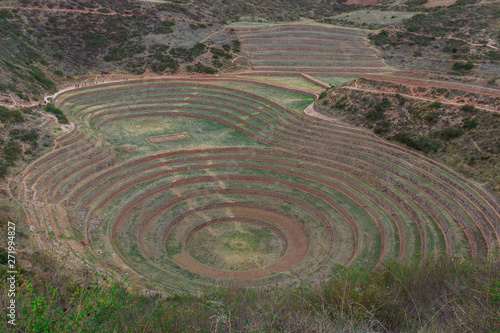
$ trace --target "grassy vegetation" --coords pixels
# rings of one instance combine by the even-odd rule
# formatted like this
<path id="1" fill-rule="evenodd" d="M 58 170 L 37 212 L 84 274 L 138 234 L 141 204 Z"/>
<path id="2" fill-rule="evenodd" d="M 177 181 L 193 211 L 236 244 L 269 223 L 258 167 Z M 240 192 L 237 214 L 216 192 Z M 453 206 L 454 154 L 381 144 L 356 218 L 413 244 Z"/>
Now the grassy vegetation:
<path id="1" fill-rule="evenodd" d="M 396 93 L 391 95 L 378 94 L 374 95 L 361 92 L 354 92 L 340 88 L 335 89 L 339 89 L 335 98 L 331 98 L 331 93 L 323 96 L 317 104 L 320 108 L 327 109 L 351 123 L 367 127 L 382 137 L 400 142 L 412 148 L 429 154 L 479 181 L 488 183 L 488 186 L 496 191 L 500 189 L 496 166 L 499 151 L 496 133 L 499 127 L 499 118 L 496 113 L 482 110 L 471 104 L 466 104 L 460 107 L 456 107 L 438 102 L 431 102 L 408 99 Z M 432 99 L 437 95 L 453 97 L 457 95 L 474 97 L 463 102 L 485 103 L 490 108 L 489 103 L 495 100 L 476 94 L 467 94 L 457 90 L 440 88 L 430 88 L 425 96 Z M 421 88 L 412 88 L 371 81 L 366 83 L 366 87 L 375 86 L 380 90 L 399 91 L 406 94 L 417 93 L 422 94 L 425 90 Z M 385 97 L 392 103 L 385 108 L 380 107 Z M 357 84 L 364 84 L 362 79 Z"/>
<path id="2" fill-rule="evenodd" d="M 57 141 L 59 147 L 29 166 L 22 175 L 30 191 L 19 191 L 27 216 L 45 246 L 44 232 L 68 257 L 68 262 L 80 265 L 75 258 L 115 267 L 117 276 L 129 276 L 127 287 L 138 285 L 167 291 L 169 298 L 155 298 L 152 311 L 148 298 L 129 293 L 99 276 L 86 279 L 94 283 L 71 289 L 75 298 L 42 299 L 51 309 L 40 312 L 26 304 L 27 313 L 56 316 L 57 320 L 36 321 L 33 315 L 25 324 L 42 330 L 65 329 L 77 322 L 84 332 L 91 324 L 102 331 L 166 330 L 192 331 L 194 327 L 207 331 L 250 331 L 336 329 L 406 331 L 451 325 L 439 311 L 451 298 L 436 304 L 417 291 L 422 275 L 412 277 L 421 259 L 431 254 L 458 255 L 448 262 L 453 266 L 460 256 L 484 258 L 493 255 L 496 242 L 493 226 L 482 221 L 498 219 L 488 196 L 461 177 L 426 158 L 347 125 L 318 122 L 301 114 L 313 99 L 300 93 L 246 82 L 209 80 L 200 82 L 165 80 L 154 82 L 134 82 L 68 91 L 58 96 L 55 102 L 78 128 Z M 366 101 L 381 123 L 388 120 L 401 101 L 386 97 Z M 187 133 L 188 139 L 152 144 L 146 139 L 152 135 Z M 444 109 L 442 104 L 427 103 L 425 107 L 413 106 L 410 111 L 421 116 Z M 477 129 L 462 129 L 462 122 L 477 119 L 476 109 L 457 125 L 464 134 L 448 142 L 454 143 Z M 131 321 L 139 306 L 149 309 L 150 319 Z M 353 105 L 348 97 L 335 102 L 340 111 L 348 111 Z M 441 264 L 423 261 L 427 278 Z M 214 319 L 214 311 L 224 308 L 224 319 Z M 448 287 L 443 297 L 455 297 Z M 251 287 L 235 292 L 231 286 Z M 478 316 L 473 315 L 467 325 L 473 325 Z M 260 308 L 265 313 L 258 318 L 254 316 Z M 264 305 L 262 295 L 272 295 Z M 300 304 L 291 301 L 300 293 Z M 408 266 L 393 263 L 400 258 Z M 232 306 L 241 299 L 241 308 Z M 327 91 L 320 102 L 330 97 Z M 26 133 L 15 130 L 16 137 Z"/>
<path id="3" fill-rule="evenodd" d="M 139 331 L 164 332 L 220 331 L 225 332 L 292 331 L 310 332 L 322 330 L 345 332 L 354 331 L 377 331 L 400 332 L 431 331 L 474 331 L 493 332 L 500 324 L 498 316 L 500 309 L 500 274 L 498 262 L 473 261 L 456 258 L 434 258 L 406 263 L 386 262 L 376 271 L 338 266 L 329 280 L 319 285 L 304 285 L 291 289 L 272 287 L 245 289 L 240 287 L 224 288 L 195 297 L 142 295 L 127 283 L 120 282 L 109 276 L 82 270 L 76 272 L 45 255 L 34 253 L 34 268 L 21 270 L 23 277 L 17 288 L 18 329 L 27 332 L 135 332 Z M 2 268 L 2 284 L 5 285 L 5 268 Z M 8 329 L 4 320 L 2 329 Z M 7 293 L 1 294 L 4 301 Z"/>
<path id="4" fill-rule="evenodd" d="M 5 178 L 8 174 L 9 167 L 15 166 L 18 161 L 22 159 L 28 161 L 42 153 L 46 147 L 51 145 L 50 135 L 47 133 L 51 131 L 45 128 L 41 129 L 35 127 L 40 121 L 40 107 L 11 109 L 0 106 L 0 122 L 2 126 L 0 130 L 0 178 Z"/>
<path id="5" fill-rule="evenodd" d="M 67 124 L 70 122 L 69 121 L 64 113 L 52 103 L 48 103 L 45 108 L 46 111 L 54 115 L 57 119 L 59 123 L 63 124 Z"/>

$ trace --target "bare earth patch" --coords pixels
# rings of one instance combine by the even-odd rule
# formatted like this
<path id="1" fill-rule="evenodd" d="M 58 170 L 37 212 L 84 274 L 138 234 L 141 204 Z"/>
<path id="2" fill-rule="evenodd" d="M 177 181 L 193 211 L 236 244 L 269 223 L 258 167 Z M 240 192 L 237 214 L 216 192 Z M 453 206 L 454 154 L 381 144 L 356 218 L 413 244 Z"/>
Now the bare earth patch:
<path id="1" fill-rule="evenodd" d="M 178 133 L 180 134 L 162 135 L 150 137 L 147 139 L 152 143 L 158 143 L 162 142 L 175 141 L 184 139 L 188 139 L 189 137 L 187 134 L 183 133 Z"/>

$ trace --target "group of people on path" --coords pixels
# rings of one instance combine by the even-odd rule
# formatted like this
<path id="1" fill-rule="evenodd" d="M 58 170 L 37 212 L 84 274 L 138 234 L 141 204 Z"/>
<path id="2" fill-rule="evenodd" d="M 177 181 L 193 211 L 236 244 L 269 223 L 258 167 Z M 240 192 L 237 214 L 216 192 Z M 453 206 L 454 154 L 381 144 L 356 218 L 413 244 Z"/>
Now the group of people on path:
<path id="1" fill-rule="evenodd" d="M 75 88 L 83 87 L 89 85 L 87 86 L 95 85 L 100 83 L 104 83 L 104 80 L 100 81 L 101 82 L 97 81 L 93 81 L 89 83 L 75 84 Z"/>

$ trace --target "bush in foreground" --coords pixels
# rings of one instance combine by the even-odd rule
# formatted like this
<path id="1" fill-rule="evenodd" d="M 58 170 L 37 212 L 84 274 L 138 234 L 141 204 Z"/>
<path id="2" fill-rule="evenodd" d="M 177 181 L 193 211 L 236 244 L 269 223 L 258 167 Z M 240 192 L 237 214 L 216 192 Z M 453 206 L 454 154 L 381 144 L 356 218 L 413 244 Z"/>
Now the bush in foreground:
<path id="1" fill-rule="evenodd" d="M 35 268 L 23 273 L 17 292 L 18 329 L 24 332 L 267 332 L 337 332 L 360 331 L 393 332 L 441 331 L 454 332 L 474 331 L 493 332 L 500 324 L 500 262 L 478 261 L 454 258 L 415 260 L 409 263 L 385 262 L 375 272 L 360 268 L 339 266 L 334 269 L 330 280 L 316 286 L 304 285 L 291 289 L 283 289 L 277 286 L 257 289 L 227 288 L 195 297 L 177 296 L 166 298 L 136 294 L 127 284 L 84 271 L 76 272 L 66 269 L 47 256 L 39 254 L 34 258 Z M 6 302 L 7 296 L 3 293 L 1 302 Z M 6 275 L 4 267 L 0 275 Z"/>

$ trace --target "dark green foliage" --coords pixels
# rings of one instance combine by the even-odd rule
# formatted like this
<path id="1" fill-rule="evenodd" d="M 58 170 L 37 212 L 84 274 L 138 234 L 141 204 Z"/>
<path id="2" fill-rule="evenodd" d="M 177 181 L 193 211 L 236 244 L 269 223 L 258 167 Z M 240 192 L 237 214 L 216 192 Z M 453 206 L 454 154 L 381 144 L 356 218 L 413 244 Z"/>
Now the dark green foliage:
<path id="1" fill-rule="evenodd" d="M 5 9 L 1 9 L 3 10 L 0 10 L 0 20 L 6 20 L 14 18 L 10 10 Z"/>
<path id="2" fill-rule="evenodd" d="M 175 22 L 174 21 L 166 20 L 164 21 L 162 21 L 154 28 L 153 33 L 156 34 L 168 34 L 174 32 L 173 28 L 172 28 L 175 24 Z"/>
<path id="3" fill-rule="evenodd" d="M 83 40 L 85 43 L 86 47 L 91 48 L 100 48 L 106 46 L 107 42 L 107 41 L 106 37 L 102 34 L 97 32 L 90 31 L 88 32 L 83 32 L 81 36 Z"/>
<path id="4" fill-rule="evenodd" d="M 375 121 L 381 120 L 385 118 L 385 114 L 384 112 L 387 108 L 391 106 L 391 102 L 388 98 L 384 98 L 381 102 L 377 104 L 374 108 L 365 115 L 368 120 Z"/>
<path id="5" fill-rule="evenodd" d="M 473 129 L 473 128 L 477 127 L 478 123 L 478 121 L 474 119 L 472 120 L 468 120 L 463 123 L 463 128 L 467 130 Z"/>
<path id="6" fill-rule="evenodd" d="M 0 179 L 2 179 L 6 177 L 8 173 L 8 167 L 5 163 L 5 161 L 1 160 L 0 161 Z"/>
<path id="7" fill-rule="evenodd" d="M 473 105 L 467 104 L 461 107 L 461 109 L 462 111 L 470 113 L 477 111 L 476 107 Z"/>
<path id="8" fill-rule="evenodd" d="M 0 122 L 4 123 L 8 122 L 13 123 L 20 123 L 25 121 L 25 119 L 21 112 L 18 110 L 10 110 L 5 107 L 1 106 L 0 107 Z"/>
<path id="9" fill-rule="evenodd" d="M 387 44 L 392 45 L 397 45 L 397 43 L 391 40 L 389 36 L 389 32 L 386 30 L 382 30 L 381 32 L 375 35 L 370 35 L 369 38 L 374 44 L 378 46 L 382 46 Z"/>
<path id="10" fill-rule="evenodd" d="M 446 128 L 432 131 L 430 134 L 432 137 L 436 137 L 446 141 L 456 138 L 462 135 L 464 133 L 463 132 L 460 128 L 456 127 L 448 127 Z"/>
<path id="11" fill-rule="evenodd" d="M 326 91 L 321 92 L 319 95 L 318 99 L 322 99 L 326 97 L 328 92 L 328 90 L 324 90 Z"/>
<path id="12" fill-rule="evenodd" d="M 387 133 L 390 129 L 392 125 L 391 121 L 385 120 L 377 123 L 376 127 L 374 129 L 374 133 L 379 134 L 379 135 Z"/>
<path id="13" fill-rule="evenodd" d="M 487 52 L 487 56 L 492 60 L 500 60 L 500 51 L 492 50 L 491 50 Z"/>
<path id="14" fill-rule="evenodd" d="M 103 58 L 104 61 L 118 61 L 123 59 L 132 57 L 136 54 L 143 53 L 147 48 L 142 44 L 138 42 L 134 41 L 128 41 L 130 42 L 123 43 L 115 46 L 111 46 L 108 50 L 108 52 Z"/>
<path id="15" fill-rule="evenodd" d="M 134 58 L 133 60 L 129 61 L 126 65 L 127 70 L 131 73 L 137 75 L 143 74 L 146 71 L 145 66 L 145 62 L 143 58 Z"/>
<path id="16" fill-rule="evenodd" d="M 84 270 L 75 272 L 43 254 L 36 252 L 32 260 L 34 268 L 23 273 L 23 283 L 17 289 L 16 306 L 20 313 L 16 328 L 21 332 L 75 332 L 75 327 L 82 332 L 193 332 L 193 327 L 202 332 L 462 332 L 464 327 L 474 327 L 475 332 L 493 332 L 500 324 L 500 277 L 498 261 L 491 262 L 448 257 L 442 258 L 426 258 L 420 261 L 415 259 L 400 262 L 393 260 L 381 262 L 379 269 L 371 270 L 361 267 L 336 266 L 327 281 L 313 285 L 302 284 L 291 288 L 277 286 L 249 289 L 234 287 L 208 291 L 198 296 L 175 295 L 167 297 L 137 294 L 125 283 Z"/>
<path id="17" fill-rule="evenodd" d="M 54 82 L 47 78 L 42 70 L 34 66 L 30 66 L 28 70 L 28 72 L 31 76 L 34 79 L 38 82 L 43 89 L 50 91 L 55 91 L 56 89 Z"/>
<path id="18" fill-rule="evenodd" d="M 425 36 L 410 34 L 408 34 L 409 41 L 408 45 L 412 46 L 413 45 L 417 45 L 425 47 L 429 45 L 431 41 L 435 39 L 436 38 Z"/>
<path id="19" fill-rule="evenodd" d="M 228 59 L 231 59 L 232 57 L 233 56 L 229 53 L 227 53 L 222 49 L 220 49 L 213 47 L 211 49 L 210 47 L 210 52 L 214 55 Z"/>
<path id="20" fill-rule="evenodd" d="M 219 60 L 218 59 L 214 59 L 213 61 L 212 59 L 212 65 L 217 68 L 219 68 L 223 67 L 223 63 Z"/>
<path id="21" fill-rule="evenodd" d="M 477 2 L 479 0 L 458 0 L 451 6 L 463 6 L 473 4 Z"/>
<path id="22" fill-rule="evenodd" d="M 217 70 L 214 68 L 209 66 L 206 66 L 203 68 L 203 72 L 207 74 L 213 74 L 217 73 Z"/>
<path id="23" fill-rule="evenodd" d="M 61 70 L 54 70 L 54 74 L 60 77 L 63 77 L 64 75 L 63 71 Z"/>
<path id="24" fill-rule="evenodd" d="M 180 58 L 186 62 L 191 62 L 195 60 L 195 58 L 204 53 L 205 53 L 206 49 L 206 45 L 202 43 L 197 42 L 194 46 L 189 49 L 183 48 L 172 48 L 169 52 L 169 54 L 176 58 Z"/>
<path id="25" fill-rule="evenodd" d="M 39 133 L 34 129 L 26 130 L 28 129 L 23 129 L 17 128 L 19 129 L 14 129 L 10 131 L 9 136 L 10 134 L 11 139 L 16 139 L 20 140 L 24 142 L 30 142 L 37 141 L 39 137 Z"/>
<path id="26" fill-rule="evenodd" d="M 457 71 L 469 71 L 473 69 L 474 68 L 474 64 L 470 62 L 464 63 L 466 62 L 455 62 L 453 65 L 452 70 Z"/>
<path id="27" fill-rule="evenodd" d="M 240 52 L 241 42 L 238 40 L 232 40 L 233 48 L 233 52 L 238 53 L 236 52 Z"/>
<path id="28" fill-rule="evenodd" d="M 206 25 L 202 23 L 190 23 L 189 25 L 192 30 L 197 30 L 202 28 L 206 28 Z"/>
<path id="29" fill-rule="evenodd" d="M 2 265 L 6 265 L 8 262 L 8 252 L 2 247 L 0 247 L 0 264 Z M 0 172 L 0 178 L 3 178 L 1 174 L 1 169 Z"/>
<path id="30" fill-rule="evenodd" d="M 22 150 L 19 144 L 11 140 L 9 140 L 3 149 L 3 156 L 2 156 L 6 166 L 13 166 L 22 154 Z"/>
<path id="31" fill-rule="evenodd" d="M 64 124 L 68 124 L 69 122 L 69 121 L 62 111 L 56 107 L 55 106 L 54 104 L 50 103 L 46 106 L 45 110 L 50 113 L 56 116 L 57 119 L 59 123 Z"/>
<path id="32" fill-rule="evenodd" d="M 218 71 L 216 69 L 208 66 L 206 66 L 199 62 L 198 62 L 193 66 L 187 66 L 186 68 L 188 72 L 201 73 L 214 74 Z"/>
<path id="33" fill-rule="evenodd" d="M 427 0 L 407 0 L 406 3 L 406 5 L 410 8 L 408 9 L 414 10 L 419 7 L 422 6 L 427 3 Z"/>
<path id="34" fill-rule="evenodd" d="M 162 53 L 161 51 L 157 51 L 154 55 L 154 59 L 156 60 L 151 66 L 152 71 L 156 73 L 163 73 L 168 68 L 170 73 L 174 73 L 178 70 L 179 66 L 179 62 L 176 60 L 171 56 L 167 54 Z"/>
<path id="35" fill-rule="evenodd" d="M 464 42 L 460 40 L 454 39 L 447 39 L 444 46 L 443 51 L 448 53 L 459 54 L 464 53 L 468 53 L 470 52 L 470 48 L 467 43 Z"/>
<path id="36" fill-rule="evenodd" d="M 442 103 L 435 101 L 437 102 L 434 102 L 430 104 L 429 105 L 430 108 L 434 109 L 438 109 L 442 107 Z"/>
<path id="37" fill-rule="evenodd" d="M 436 123 L 437 123 L 441 114 L 440 112 L 436 111 L 432 111 L 424 115 L 423 119 L 429 122 Z"/>
<path id="38" fill-rule="evenodd" d="M 402 143 L 417 150 L 427 153 L 436 152 L 438 147 L 434 141 L 429 138 L 422 136 L 416 135 L 412 133 L 406 132 L 400 132 L 395 135 L 392 139 Z"/>

